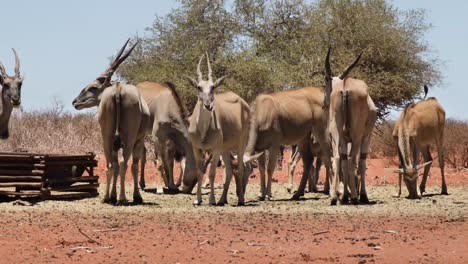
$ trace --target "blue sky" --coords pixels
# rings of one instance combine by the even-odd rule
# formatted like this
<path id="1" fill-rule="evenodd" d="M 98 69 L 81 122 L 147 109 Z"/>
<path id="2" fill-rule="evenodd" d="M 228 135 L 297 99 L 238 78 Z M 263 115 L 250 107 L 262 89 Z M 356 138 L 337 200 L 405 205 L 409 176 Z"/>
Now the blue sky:
<path id="1" fill-rule="evenodd" d="M 103 0 L 95 1 L 87 0 L 75 1 L 47 0 L 37 1 L 15 0 L 2 3 L 0 19 L 1 30 L 0 45 L 0 59 L 11 75 L 14 67 L 13 46 L 18 51 L 22 64 L 21 71 L 27 75 L 23 86 L 22 105 L 25 110 L 44 109 L 50 106 L 54 97 L 64 102 L 67 110 L 74 111 L 71 106 L 71 101 L 85 85 L 98 76 L 108 65 L 109 59 L 120 47 L 127 38 L 137 34 L 144 35 L 146 27 L 150 26 L 156 15 L 164 15 L 177 5 L 174 1 L 146 0 L 125 1 L 121 0 Z M 460 0 L 441 1 L 437 0 L 393 0 L 394 5 L 403 10 L 415 8 L 423 8 L 427 10 L 427 19 L 433 26 L 425 38 L 444 63 L 442 70 L 444 77 L 442 86 L 432 88 L 429 95 L 437 97 L 446 110 L 448 117 L 468 119 L 468 88 L 463 77 L 468 69 L 468 15 L 468 1 Z"/>

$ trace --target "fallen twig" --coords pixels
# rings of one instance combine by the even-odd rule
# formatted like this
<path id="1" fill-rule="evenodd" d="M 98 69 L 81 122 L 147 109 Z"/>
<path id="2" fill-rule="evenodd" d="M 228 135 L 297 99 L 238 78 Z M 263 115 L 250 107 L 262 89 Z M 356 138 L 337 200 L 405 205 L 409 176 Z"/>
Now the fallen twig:
<path id="1" fill-rule="evenodd" d="M 247 245 L 250 246 L 259 246 L 260 247 L 265 246 L 269 246 L 267 244 L 263 244 L 254 242 L 248 242 Z"/>
<path id="2" fill-rule="evenodd" d="M 208 240 L 206 240 L 198 244 L 200 246 L 210 241 Z"/>
<path id="3" fill-rule="evenodd" d="M 331 232 L 328 230 L 324 230 L 322 231 L 318 231 L 320 232 L 313 233 L 313 235 L 318 235 L 327 233 Z"/>
<path id="4" fill-rule="evenodd" d="M 115 228 L 112 228 L 108 229 L 101 229 L 91 230 L 94 232 L 109 232 L 116 231 L 120 230 Z"/>
<path id="5" fill-rule="evenodd" d="M 100 245 L 102 244 L 98 241 L 97 241 L 86 234 L 79 228 L 78 229 L 78 230 L 81 234 L 87 238 L 88 238 L 89 242 L 95 243 L 96 244 Z"/>

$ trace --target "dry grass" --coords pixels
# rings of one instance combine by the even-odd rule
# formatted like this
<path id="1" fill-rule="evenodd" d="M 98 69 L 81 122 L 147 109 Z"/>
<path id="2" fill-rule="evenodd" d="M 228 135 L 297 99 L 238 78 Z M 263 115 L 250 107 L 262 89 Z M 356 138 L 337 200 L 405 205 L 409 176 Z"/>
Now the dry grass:
<path id="1" fill-rule="evenodd" d="M 27 150 L 28 152 L 53 153 L 82 153 L 92 151 L 99 153 L 102 152 L 102 143 L 100 131 L 96 115 L 90 114 L 72 114 L 63 110 L 63 105 L 59 102 L 54 102 L 52 107 L 46 110 L 26 112 L 15 110 L 10 121 L 10 139 L 0 141 L 0 147 L 1 151 Z"/>

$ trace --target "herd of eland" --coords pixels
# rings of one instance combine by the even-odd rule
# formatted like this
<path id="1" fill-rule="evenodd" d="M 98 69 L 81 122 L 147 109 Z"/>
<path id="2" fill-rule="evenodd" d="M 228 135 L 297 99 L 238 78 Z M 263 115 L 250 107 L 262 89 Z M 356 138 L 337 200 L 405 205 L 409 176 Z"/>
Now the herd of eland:
<path id="1" fill-rule="evenodd" d="M 112 81 L 113 75 L 138 44 L 137 41 L 127 50 L 128 39 L 104 72 L 84 88 L 72 102 L 76 110 L 98 107 L 98 120 L 101 130 L 106 167 L 106 185 L 103 203 L 122 204 L 127 202 L 125 194 L 125 176 L 130 158 L 132 158 L 131 171 L 133 178 L 133 203 L 143 203 L 139 189 L 145 189 L 144 169 L 146 161 L 145 136 L 150 135 L 154 144 L 159 171 L 169 192 L 191 193 L 197 185 L 195 205 L 202 205 L 203 177 L 210 162 L 208 174 L 210 191 L 209 205 L 226 205 L 232 175 L 235 179 L 238 205 L 245 205 L 245 192 L 253 166 L 252 161 L 256 160 L 260 174 L 260 187 L 259 200 L 269 200 L 272 196 L 273 175 L 281 146 L 288 145 L 295 146 L 288 170 L 289 178 L 288 191 L 292 192 L 292 175 L 300 157 L 304 167 L 300 183 L 292 198 L 297 199 L 303 196 L 308 181 L 310 191 L 316 192 L 320 166 L 324 164 L 326 172 L 325 192 L 330 194 L 330 205 L 353 203 L 369 203 L 366 188 L 366 161 L 370 143 L 377 117 L 377 109 L 369 93 L 367 84 L 363 80 L 347 77 L 359 62 L 361 55 L 338 75 L 333 75 L 330 62 L 331 48 L 326 55 L 324 69 L 325 87 L 306 87 L 280 92 L 260 94 L 250 104 L 233 92 L 215 93 L 227 77 L 214 78 L 208 53 L 202 55 L 196 68 L 197 80 L 185 75 L 188 82 L 198 94 L 198 100 L 193 111 L 187 111 L 173 83 L 169 82 L 159 83 L 148 81 L 136 84 L 128 84 Z M 399 173 L 399 187 L 397 196 L 401 196 L 401 180 L 404 179 L 410 198 L 419 198 L 423 194 L 432 159 L 430 150 L 433 145 L 437 150 L 442 179 L 442 194 L 448 194 L 445 180 L 443 138 L 445 119 L 445 111 L 435 98 L 425 98 L 419 102 L 406 105 L 396 123 L 393 133 L 401 167 L 393 172 Z M 8 75 L 4 65 L 0 61 L 0 83 L 2 95 L 0 102 L 0 139 L 7 139 L 10 135 L 8 125 L 13 108 L 21 104 L 21 90 L 24 77 L 20 75 L 20 59 L 14 48 L 15 63 L 14 76 Z M 224 165 L 225 176 L 221 198 L 216 203 L 214 183 L 216 169 L 221 161 Z M 173 166 L 175 161 L 180 161 L 182 169 L 179 179 L 175 181 Z M 424 171 L 418 193 L 417 186 L 418 172 L 423 167 Z M 201 68 L 205 57 L 207 68 L 207 78 L 203 77 Z M 117 197 L 117 180 L 120 175 L 120 191 Z M 425 161 L 419 165 L 419 152 Z M 122 155 L 120 162 L 118 155 L 120 148 Z"/>

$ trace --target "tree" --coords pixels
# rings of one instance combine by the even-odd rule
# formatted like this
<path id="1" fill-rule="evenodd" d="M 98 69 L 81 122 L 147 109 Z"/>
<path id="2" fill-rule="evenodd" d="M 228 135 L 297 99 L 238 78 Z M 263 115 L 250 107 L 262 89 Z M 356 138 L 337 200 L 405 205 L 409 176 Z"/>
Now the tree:
<path id="1" fill-rule="evenodd" d="M 370 92 L 380 111 L 379 115 L 382 119 L 391 108 L 403 106 L 418 97 L 424 84 L 435 85 L 440 81 L 439 60 L 430 52 L 430 48 L 423 38 L 430 25 L 426 22 L 424 10 L 411 10 L 403 13 L 386 0 L 323 0 L 310 3 L 303 0 L 236 0 L 229 6 L 222 0 L 182 0 L 180 8 L 174 10 L 165 17 L 157 17 L 149 30 L 149 37 L 142 38 L 142 44 L 119 72 L 120 76 L 129 81 L 136 82 L 147 80 L 163 81 L 170 80 L 176 83 L 190 110 L 196 102 L 195 90 L 184 80 L 183 75 L 193 76 L 200 56 L 207 50 L 211 58 L 215 77 L 229 74 L 223 89 L 232 90 L 250 102 L 260 92 L 274 91 L 310 85 L 324 86 L 324 59 L 328 47 L 332 47 L 332 68 L 338 73 L 360 53 L 364 52 L 359 66 L 351 74 L 365 81 L 370 86 Z"/>

